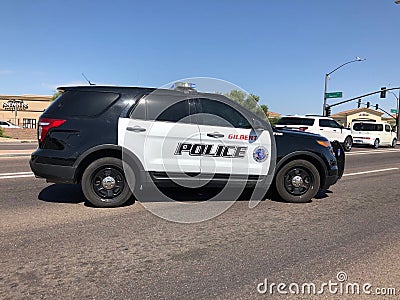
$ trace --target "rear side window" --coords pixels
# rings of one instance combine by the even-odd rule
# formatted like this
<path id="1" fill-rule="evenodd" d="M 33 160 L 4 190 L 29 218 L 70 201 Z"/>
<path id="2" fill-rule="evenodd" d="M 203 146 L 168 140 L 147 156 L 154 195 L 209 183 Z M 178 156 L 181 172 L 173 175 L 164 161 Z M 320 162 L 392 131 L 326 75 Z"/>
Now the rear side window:
<path id="1" fill-rule="evenodd" d="M 110 106 L 118 99 L 120 95 L 116 93 L 107 92 L 87 91 L 66 91 L 51 104 L 48 108 L 45 113 L 49 114 L 53 114 L 65 116 L 85 116 L 89 117 L 98 115 L 104 111 Z"/>
<path id="2" fill-rule="evenodd" d="M 328 119 L 320 119 L 319 122 L 319 126 L 322 127 L 341 128 L 340 127 L 340 126 L 336 121 Z"/>
<path id="3" fill-rule="evenodd" d="M 252 128 L 250 124 L 244 116 L 239 112 L 233 108 L 226 104 L 215 100 L 205 99 L 200 99 L 201 107 L 201 123 L 204 125 L 216 126 L 225 127 L 231 127 L 248 129 Z"/>
<path id="4" fill-rule="evenodd" d="M 290 117 L 284 117 L 280 119 L 277 124 L 280 125 L 298 125 L 313 126 L 314 122 L 314 119 L 308 118 Z"/>
<path id="5" fill-rule="evenodd" d="M 150 121 L 178 122 L 189 123 L 191 122 L 191 119 L 189 109 L 189 101 L 185 95 L 180 97 L 175 95 L 171 95 L 160 92 L 151 94 L 145 98 L 146 102 L 146 111 L 147 115 L 146 119 Z"/>
<path id="6" fill-rule="evenodd" d="M 181 122 L 190 123 L 190 117 L 188 100 L 183 100 L 179 102 L 170 106 L 166 109 L 159 115 L 157 116 L 156 121 L 160 121 L 173 122 L 175 123 L 180 121 Z"/>

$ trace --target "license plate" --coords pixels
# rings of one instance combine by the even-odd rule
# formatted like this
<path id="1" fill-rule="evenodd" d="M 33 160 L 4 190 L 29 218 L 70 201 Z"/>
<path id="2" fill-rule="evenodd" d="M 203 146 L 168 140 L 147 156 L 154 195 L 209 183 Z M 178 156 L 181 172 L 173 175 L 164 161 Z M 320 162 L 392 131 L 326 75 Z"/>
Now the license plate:
<path id="1" fill-rule="evenodd" d="M 354 140 L 354 143 L 363 143 L 363 140 Z"/>

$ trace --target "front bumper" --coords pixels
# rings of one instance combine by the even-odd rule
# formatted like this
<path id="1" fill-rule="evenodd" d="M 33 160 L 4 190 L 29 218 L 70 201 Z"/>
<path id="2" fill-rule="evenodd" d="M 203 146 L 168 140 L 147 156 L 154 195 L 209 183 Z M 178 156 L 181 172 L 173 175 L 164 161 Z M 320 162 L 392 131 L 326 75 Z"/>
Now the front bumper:
<path id="1" fill-rule="evenodd" d="M 321 186 L 321 189 L 327 189 L 331 186 L 335 184 L 339 179 L 339 173 L 337 168 L 335 168 L 330 170 L 329 170 L 324 182 Z"/>

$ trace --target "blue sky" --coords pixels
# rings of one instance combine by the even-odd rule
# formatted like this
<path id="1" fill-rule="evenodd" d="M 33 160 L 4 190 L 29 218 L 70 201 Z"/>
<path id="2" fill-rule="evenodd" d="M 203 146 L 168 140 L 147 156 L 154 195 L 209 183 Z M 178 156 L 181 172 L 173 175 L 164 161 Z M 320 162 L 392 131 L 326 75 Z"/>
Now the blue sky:
<path id="1" fill-rule="evenodd" d="M 197 76 L 219 78 L 233 83 L 252 93 L 261 96 L 261 103 L 269 105 L 270 110 L 285 114 L 321 113 L 324 82 L 324 74 L 357 56 L 368 59 L 363 62 L 352 63 L 333 73 L 329 82 L 329 91 L 342 91 L 345 99 L 376 90 L 383 86 L 400 86 L 400 5 L 394 4 L 394 0 L 308 0 L 298 1 L 264 0 L 240 1 L 236 0 L 192 1 L 146 1 L 30 0 L 3 0 L 0 4 L 0 94 L 52 94 L 56 86 L 83 83 L 82 71 L 95 83 L 108 84 L 158 87 L 178 79 Z M 382 101 L 378 96 L 372 96 L 364 100 L 388 109 L 397 107 L 395 97 L 390 95 Z M 356 102 L 334 108 L 334 112 L 357 107 Z"/>

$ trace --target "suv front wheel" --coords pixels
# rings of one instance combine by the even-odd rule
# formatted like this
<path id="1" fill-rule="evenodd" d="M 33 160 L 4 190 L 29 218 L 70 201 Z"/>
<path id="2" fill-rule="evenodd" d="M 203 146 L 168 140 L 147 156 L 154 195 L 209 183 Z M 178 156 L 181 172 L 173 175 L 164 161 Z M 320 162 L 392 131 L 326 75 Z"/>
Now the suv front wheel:
<path id="1" fill-rule="evenodd" d="M 122 205 L 132 197 L 132 193 L 126 179 L 122 162 L 120 159 L 112 157 L 105 157 L 94 161 L 87 167 L 83 174 L 81 183 L 83 192 L 87 200 L 96 207 L 114 207 Z"/>
<path id="2" fill-rule="evenodd" d="M 320 176 L 318 171 L 314 165 L 308 161 L 304 160 L 294 160 L 283 166 L 278 172 L 276 178 L 276 188 L 279 195 L 282 199 L 288 202 L 295 202 L 299 203 L 308 202 L 317 194 L 320 184 Z"/>

